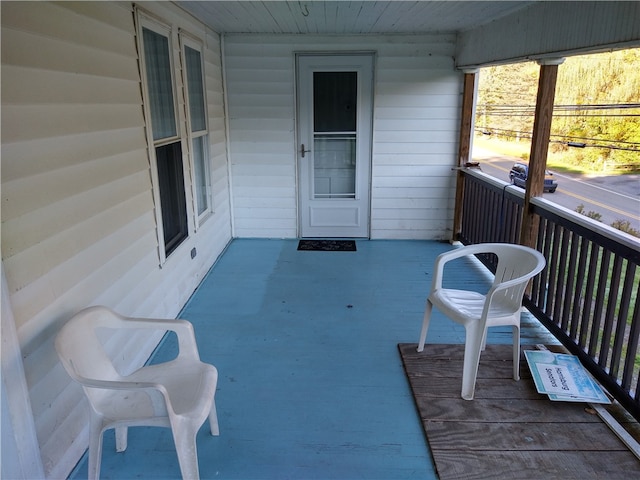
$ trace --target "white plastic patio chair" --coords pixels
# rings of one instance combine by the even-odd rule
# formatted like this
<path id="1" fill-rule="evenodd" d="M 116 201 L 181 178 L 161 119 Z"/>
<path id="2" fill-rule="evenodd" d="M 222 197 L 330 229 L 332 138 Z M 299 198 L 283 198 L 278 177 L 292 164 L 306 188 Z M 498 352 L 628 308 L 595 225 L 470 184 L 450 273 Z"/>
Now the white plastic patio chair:
<path id="1" fill-rule="evenodd" d="M 116 451 L 121 452 L 127 448 L 127 427 L 132 426 L 162 426 L 171 428 L 177 452 L 181 472 L 183 479 L 199 479 L 196 440 L 196 434 L 208 416 L 211 434 L 218 436 L 219 432 L 214 397 L 218 375 L 215 367 L 200 361 L 192 325 L 184 320 L 161 320 L 124 317 L 104 307 L 97 306 L 84 309 L 67 322 L 56 337 L 55 346 L 62 363 L 69 375 L 83 387 L 91 407 L 88 479 L 99 479 L 103 432 L 108 429 L 116 428 Z M 149 329 L 174 331 L 178 337 L 179 355 L 171 361 L 141 368 L 129 375 L 120 375 L 104 349 L 95 330 L 104 329 Z"/>
<path id="2" fill-rule="evenodd" d="M 436 258 L 431 289 L 427 299 L 422 328 L 417 350 L 422 353 L 425 343 L 433 306 L 435 306 L 449 318 L 465 327 L 466 334 L 464 355 L 461 397 L 466 400 L 473 400 L 481 351 L 485 349 L 487 329 L 494 326 L 512 326 L 513 344 L 513 379 L 519 381 L 520 341 L 520 317 L 524 292 L 529 280 L 540 272 L 547 265 L 544 256 L 539 252 L 531 248 L 519 245 L 500 243 L 486 243 L 466 246 L 441 254 Z M 444 265 L 455 259 L 482 253 L 494 253 L 498 259 L 497 269 L 492 285 L 486 294 L 471 291 L 443 288 Z"/>

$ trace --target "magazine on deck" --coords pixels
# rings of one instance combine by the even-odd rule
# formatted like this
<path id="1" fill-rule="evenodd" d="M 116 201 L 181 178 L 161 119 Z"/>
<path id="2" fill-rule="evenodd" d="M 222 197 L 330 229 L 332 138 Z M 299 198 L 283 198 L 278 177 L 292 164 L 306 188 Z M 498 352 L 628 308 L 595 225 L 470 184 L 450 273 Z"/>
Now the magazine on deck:
<path id="1" fill-rule="evenodd" d="M 573 355 L 555 353 L 543 350 L 525 350 L 525 355 L 538 392 L 542 394 L 547 394 L 552 401 L 567 401 L 580 402 L 603 403 L 607 404 L 611 403 L 607 396 L 582 365 L 577 357 Z"/>

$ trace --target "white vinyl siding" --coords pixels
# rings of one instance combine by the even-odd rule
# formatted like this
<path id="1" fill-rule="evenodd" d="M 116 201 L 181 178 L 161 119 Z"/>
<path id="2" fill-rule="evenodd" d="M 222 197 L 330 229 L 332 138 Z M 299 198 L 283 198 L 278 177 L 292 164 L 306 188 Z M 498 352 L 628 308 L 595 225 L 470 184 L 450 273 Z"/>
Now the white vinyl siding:
<path id="1" fill-rule="evenodd" d="M 65 479 L 87 447 L 88 417 L 84 397 L 59 364 L 53 345 L 54 334 L 69 317 L 84 307 L 102 303 L 124 314 L 174 319 L 231 238 L 226 156 L 225 126 L 219 37 L 171 3 L 145 4 L 168 22 L 201 38 L 208 106 L 210 168 L 217 211 L 173 253 L 159 269 L 159 249 L 144 118 L 132 4 L 124 2 L 2 2 L 2 258 L 11 310 L 13 314 L 45 477 Z M 107 349 L 118 352 L 121 366 L 128 369 L 145 361 L 159 339 L 133 335 L 112 337 Z M 194 247 L 198 256 L 190 259 Z M 185 109 L 178 98 L 177 108 Z"/>
<path id="2" fill-rule="evenodd" d="M 371 238 L 441 239 L 450 238 L 453 214 L 455 176 L 451 169 L 456 165 L 461 95 L 461 75 L 453 66 L 454 36 L 444 35 L 376 37 L 262 36 L 226 35 L 225 42 L 226 80 L 228 85 L 230 140 L 235 232 L 237 237 L 297 237 L 297 223 L 294 52 L 375 52 L 373 142 L 371 208 Z"/>
<path id="3" fill-rule="evenodd" d="M 228 35 L 225 39 L 225 59 L 230 137 L 231 171 L 233 199 L 234 237 L 297 237 L 296 181 L 295 152 L 294 58 L 291 44 L 277 38 L 250 37 L 239 43 L 240 38 Z"/>
<path id="4" fill-rule="evenodd" d="M 448 239 L 451 235 L 455 189 L 455 177 L 451 169 L 456 164 L 461 105 L 461 92 L 460 73 L 454 70 L 452 57 L 445 54 L 447 46 L 429 43 L 416 49 L 409 50 L 388 46 L 387 54 L 378 58 L 374 129 L 374 171 L 372 181 L 372 236 L 385 238 Z"/>

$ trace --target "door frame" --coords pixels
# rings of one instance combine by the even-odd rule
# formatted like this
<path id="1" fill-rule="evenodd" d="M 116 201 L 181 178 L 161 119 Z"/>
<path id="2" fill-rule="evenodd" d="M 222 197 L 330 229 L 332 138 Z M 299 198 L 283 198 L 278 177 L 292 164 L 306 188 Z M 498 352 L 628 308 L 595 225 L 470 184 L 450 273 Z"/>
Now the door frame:
<path id="1" fill-rule="evenodd" d="M 298 238 L 370 238 L 371 226 L 371 216 L 373 151 L 374 95 L 375 77 L 375 51 L 347 51 L 345 52 L 295 52 L 295 140 L 296 176 L 298 232 Z M 358 88 L 359 102 L 363 104 L 357 108 L 366 107 L 365 119 L 358 116 L 357 132 L 362 129 L 363 121 L 369 135 L 366 140 L 366 159 L 358 159 L 356 166 L 356 200 L 364 200 L 365 210 L 360 218 L 364 220 L 365 224 L 361 231 L 354 235 L 347 233 L 343 235 L 328 234 L 324 235 L 313 232 L 304 232 L 303 208 L 308 208 L 312 199 L 303 198 L 304 194 L 312 191 L 312 185 L 303 186 L 300 182 L 311 182 L 311 176 L 302 177 L 305 169 L 302 164 L 301 145 L 309 141 L 305 141 L 306 135 L 301 135 L 301 107 L 302 103 L 301 94 L 301 69 L 300 62 L 301 58 L 311 58 L 316 57 L 329 61 L 334 58 L 339 67 L 344 67 L 346 71 L 358 71 L 359 75 L 366 72 L 362 79 L 366 84 L 366 89 Z M 358 65 L 354 62 L 353 70 L 349 70 L 345 64 L 339 65 L 348 57 L 366 58 L 366 65 Z M 359 167 L 364 160 L 365 173 Z M 333 227 L 326 227 L 328 232 Z M 306 163 L 310 161 L 305 158 Z"/>

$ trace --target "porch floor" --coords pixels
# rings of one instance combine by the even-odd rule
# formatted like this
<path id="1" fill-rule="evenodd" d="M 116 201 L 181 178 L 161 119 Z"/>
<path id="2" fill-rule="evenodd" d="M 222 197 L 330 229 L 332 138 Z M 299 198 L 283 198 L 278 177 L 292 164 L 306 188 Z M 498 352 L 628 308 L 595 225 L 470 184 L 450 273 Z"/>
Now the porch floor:
<path id="1" fill-rule="evenodd" d="M 434 259 L 452 246 L 443 242 L 388 240 L 357 241 L 357 252 L 297 251 L 298 240 L 237 239 L 232 242 L 179 315 L 194 324 L 202 360 L 215 365 L 220 373 L 216 400 L 221 436 L 210 437 L 206 421 L 197 438 L 201 478 L 238 479 L 437 479 L 432 460 L 398 350 L 398 343 L 417 342 Z M 152 428 L 131 428 L 127 451 L 116 454 L 113 432 L 105 433 L 101 474 L 104 479 L 146 478 L 156 479 L 181 477 L 170 429 Z M 457 344 L 464 343 L 464 330 L 435 310 L 427 343 Z M 488 277 L 482 266 L 470 264 L 453 272 L 455 284 L 486 289 Z M 545 344 L 558 343 L 528 314 L 523 315 L 521 344 Z M 511 329 L 491 328 L 487 343 L 510 343 Z M 154 362 L 173 356 L 176 346 L 169 336 L 154 354 Z M 72 474 L 71 479 L 87 478 L 86 454 Z"/>

